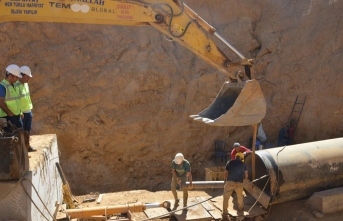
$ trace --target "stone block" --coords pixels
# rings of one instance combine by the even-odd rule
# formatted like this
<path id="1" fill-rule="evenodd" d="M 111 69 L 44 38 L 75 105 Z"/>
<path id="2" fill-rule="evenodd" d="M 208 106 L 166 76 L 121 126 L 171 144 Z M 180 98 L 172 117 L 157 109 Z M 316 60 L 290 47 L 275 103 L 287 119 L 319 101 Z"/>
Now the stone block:
<path id="1" fill-rule="evenodd" d="M 52 134 L 42 135 L 31 136 L 31 145 L 38 150 L 35 152 L 29 152 L 29 169 L 20 180 L 10 180 L 0 181 L 0 220 L 17 220 L 34 221 L 53 220 L 52 215 L 55 210 L 55 202 L 62 202 L 63 195 L 62 190 L 62 181 L 54 163 L 59 162 L 59 154 L 56 135 Z"/>
<path id="2" fill-rule="evenodd" d="M 317 210 L 322 213 L 325 214 L 332 213 L 340 211 L 343 211 L 343 206 L 342 202 L 343 194 L 343 187 L 338 187 L 340 188 L 336 188 L 323 191 L 314 193 L 306 202 L 305 204 L 309 206 L 313 209 Z"/>

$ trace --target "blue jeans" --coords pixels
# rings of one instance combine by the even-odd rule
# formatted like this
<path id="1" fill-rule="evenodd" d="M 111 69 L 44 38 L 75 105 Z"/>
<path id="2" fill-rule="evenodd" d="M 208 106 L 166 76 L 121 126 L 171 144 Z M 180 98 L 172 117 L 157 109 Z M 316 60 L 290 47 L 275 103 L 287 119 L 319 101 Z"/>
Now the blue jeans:
<path id="1" fill-rule="evenodd" d="M 20 115 L 15 115 L 17 116 L 10 116 L 12 117 L 6 116 L 6 118 L 7 122 L 11 122 L 12 124 L 18 128 L 23 128 L 23 123 L 21 118 Z M 11 127 L 9 125 L 5 128 L 4 128 L 6 132 L 12 132 Z"/>
<path id="2" fill-rule="evenodd" d="M 32 126 L 32 113 L 31 111 L 28 113 L 24 113 L 24 117 L 22 121 L 23 121 L 23 129 L 29 133 L 30 133 Z"/>

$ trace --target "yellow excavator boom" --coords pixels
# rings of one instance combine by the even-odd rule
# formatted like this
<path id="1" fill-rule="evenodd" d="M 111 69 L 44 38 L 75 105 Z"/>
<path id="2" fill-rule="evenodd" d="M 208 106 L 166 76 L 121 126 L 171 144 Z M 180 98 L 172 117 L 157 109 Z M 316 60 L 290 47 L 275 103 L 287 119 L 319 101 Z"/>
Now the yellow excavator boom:
<path id="1" fill-rule="evenodd" d="M 237 103 L 237 106 L 258 100 L 265 104 L 257 108 L 259 113 L 254 113 L 249 117 L 254 120 L 238 124 L 235 120 L 226 124 L 224 119 L 219 121 L 222 123 L 216 123 L 219 117 L 213 118 L 212 114 L 204 115 L 203 111 L 195 115 L 195 119 L 218 126 L 240 126 L 252 124 L 260 122 L 264 116 L 266 107 L 262 92 L 257 81 L 251 79 L 250 68 L 253 64 L 253 60 L 246 58 L 228 42 L 217 33 L 215 29 L 204 20 L 184 3 L 180 0 L 20 0 L 0 0 L 0 22 L 24 21 L 25 22 L 53 22 L 114 25 L 135 26 L 149 25 L 154 27 L 167 36 L 190 50 L 217 69 L 228 76 L 230 85 L 241 89 L 252 82 L 257 86 L 258 93 L 255 91 L 247 91 L 252 99 Z M 225 55 L 209 37 L 209 35 L 215 36 L 233 51 L 240 58 L 233 62 L 229 57 Z M 237 113 L 240 117 L 244 117 L 250 111 L 244 111 L 244 107 L 240 107 L 236 109 L 246 114 L 240 115 Z M 245 70 L 241 72 L 232 73 L 232 69 L 237 69 L 237 66 Z M 240 95 L 234 100 L 229 101 L 235 105 L 235 100 L 239 101 Z M 226 111 L 222 111 L 224 115 L 225 117 Z M 223 94 L 225 91 L 218 94 Z"/>

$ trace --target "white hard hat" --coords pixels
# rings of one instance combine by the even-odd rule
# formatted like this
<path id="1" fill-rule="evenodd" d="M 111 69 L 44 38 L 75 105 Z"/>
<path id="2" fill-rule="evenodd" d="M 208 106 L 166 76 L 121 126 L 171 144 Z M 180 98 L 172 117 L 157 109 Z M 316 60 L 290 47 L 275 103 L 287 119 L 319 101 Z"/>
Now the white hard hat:
<path id="1" fill-rule="evenodd" d="M 21 78 L 22 78 L 20 69 L 17 65 L 13 64 L 9 65 L 6 69 L 6 71 L 13 75 L 18 77 Z"/>
<path id="2" fill-rule="evenodd" d="M 177 153 L 175 156 L 175 163 L 177 164 L 181 164 L 183 162 L 184 158 L 184 157 L 182 153 Z"/>
<path id="3" fill-rule="evenodd" d="M 240 143 L 237 142 L 233 144 L 234 149 L 236 147 L 241 147 Z"/>
<path id="4" fill-rule="evenodd" d="M 31 71 L 29 67 L 27 66 L 24 66 L 20 67 L 20 69 L 21 73 L 30 76 L 28 77 L 32 77 Z"/>

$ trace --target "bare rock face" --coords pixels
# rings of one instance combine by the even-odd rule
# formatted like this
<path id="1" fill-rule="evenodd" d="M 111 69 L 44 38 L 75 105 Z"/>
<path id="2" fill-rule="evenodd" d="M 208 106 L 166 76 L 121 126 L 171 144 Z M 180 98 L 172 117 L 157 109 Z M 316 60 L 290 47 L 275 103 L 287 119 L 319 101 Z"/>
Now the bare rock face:
<path id="1" fill-rule="evenodd" d="M 264 5 L 261 19 L 257 25 L 256 35 L 261 43 L 261 49 L 257 55 L 256 74 L 261 81 L 268 102 L 267 115 L 264 121 L 268 134 L 274 137 L 280 124 L 285 123 L 290 114 L 292 106 L 297 95 L 307 98 L 298 126 L 296 137 L 296 142 L 305 142 L 339 137 L 342 133 L 342 96 L 343 90 L 338 82 L 342 82 L 342 66 L 340 62 L 342 58 L 342 31 L 340 27 L 342 20 L 342 16 L 339 12 L 343 6 L 342 2 L 334 1 L 306 1 L 302 2 L 282 1 L 274 1 L 269 5 Z"/>
<path id="2" fill-rule="evenodd" d="M 33 134 L 57 133 L 61 162 L 75 194 L 136 189 L 158 190 L 169 187 L 171 161 L 177 152 L 182 152 L 191 163 L 195 180 L 204 180 L 204 167 L 213 165 L 214 140 L 219 139 L 226 141 L 228 146 L 237 141 L 247 146 L 252 133 L 252 127 L 212 127 L 192 120 L 187 116 L 200 112 L 212 102 L 223 83 L 227 78 L 177 43 L 166 41 L 163 35 L 151 27 L 132 27 L 101 25 L 13 22 L 0 24 L 0 52 L 2 56 L 0 66 L 2 70 L 9 64 L 28 65 L 32 69 L 33 77 L 29 83 L 34 107 Z M 342 119 L 343 109 L 342 70 L 343 50 L 342 15 L 343 3 L 336 0 L 324 1 L 313 0 L 300 2 L 286 0 L 264 1 L 186 0 L 186 4 L 216 28 L 218 32 L 248 58 L 255 58 L 254 75 L 260 82 L 267 101 L 267 115 L 262 122 L 270 142 L 275 142 L 280 128 L 286 125 L 294 102 L 297 95 L 307 98 L 297 129 L 296 142 L 305 142 L 339 137 L 343 132 Z M 223 47 L 224 52 L 237 59 L 236 55 Z"/>

